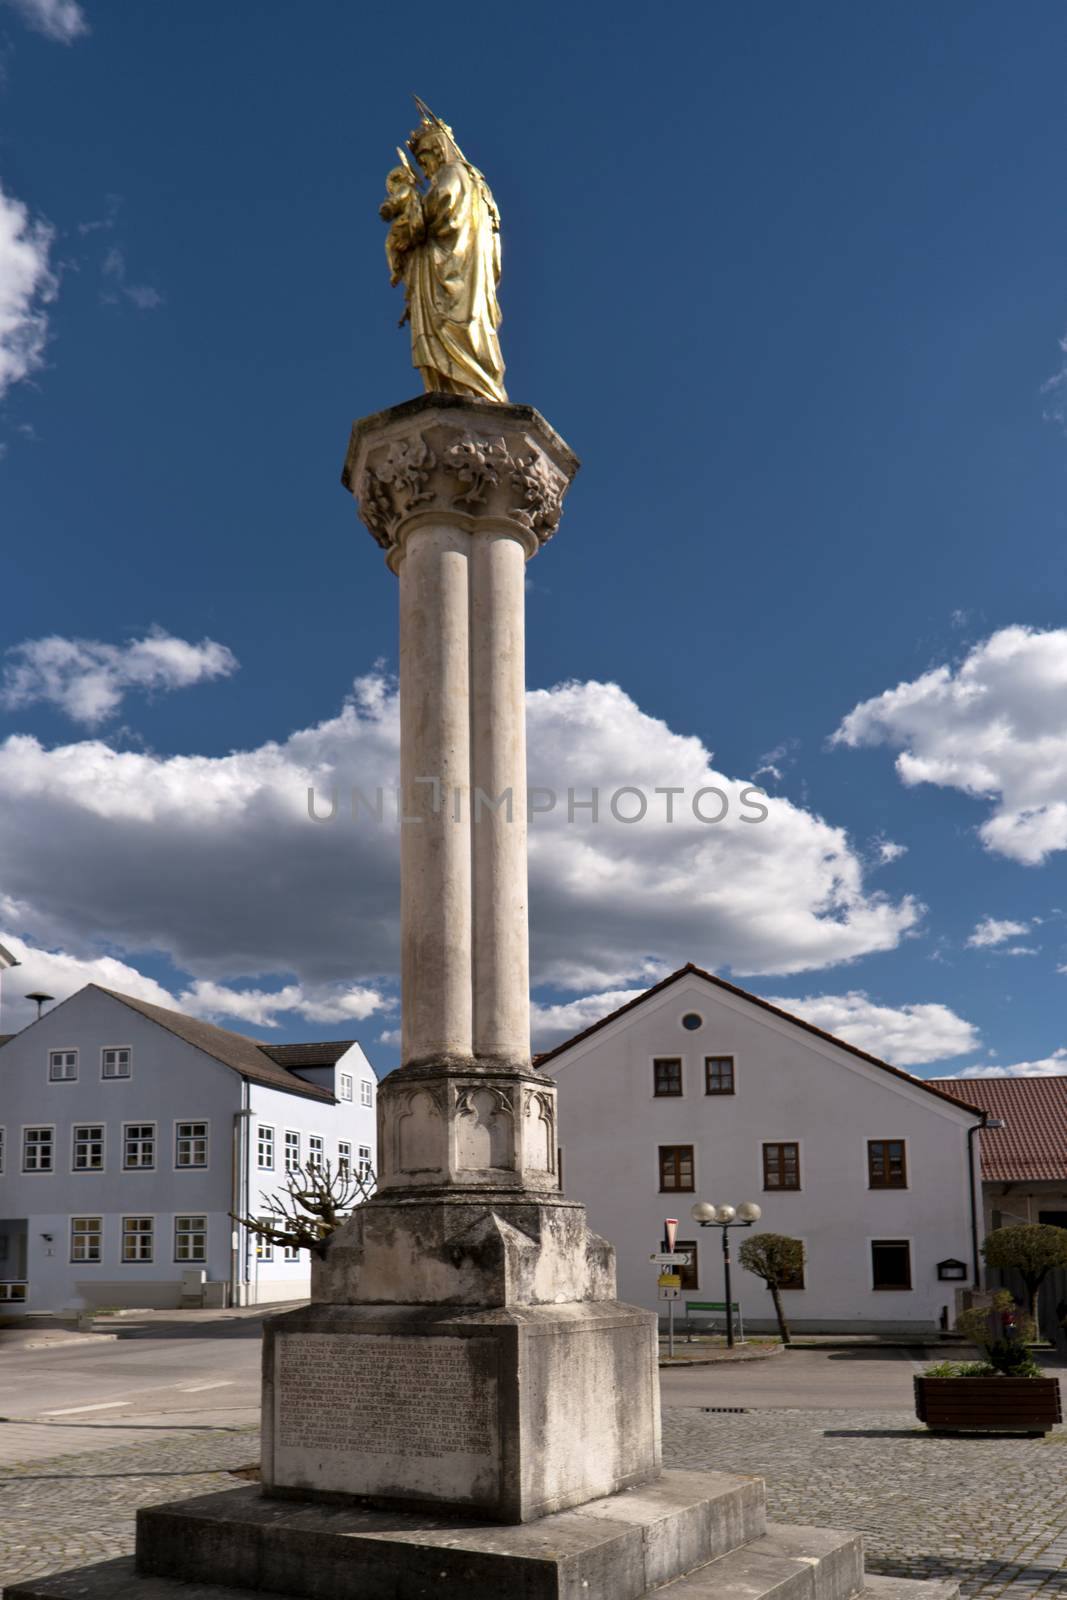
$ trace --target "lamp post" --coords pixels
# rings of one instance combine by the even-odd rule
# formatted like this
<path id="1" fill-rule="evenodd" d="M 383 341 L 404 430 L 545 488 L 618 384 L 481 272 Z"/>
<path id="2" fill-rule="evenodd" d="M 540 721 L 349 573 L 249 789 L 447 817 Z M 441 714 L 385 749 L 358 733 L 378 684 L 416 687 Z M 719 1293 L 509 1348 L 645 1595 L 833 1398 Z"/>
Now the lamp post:
<path id="1" fill-rule="evenodd" d="M 701 1227 L 717 1227 L 721 1229 L 727 1327 L 727 1346 L 733 1349 L 734 1343 L 731 1291 L 731 1260 L 729 1244 L 729 1229 L 737 1227 L 750 1227 L 762 1216 L 761 1208 L 755 1203 L 745 1202 L 737 1207 L 727 1204 L 717 1206 L 707 1202 L 698 1202 L 691 1208 L 690 1217 Z"/>

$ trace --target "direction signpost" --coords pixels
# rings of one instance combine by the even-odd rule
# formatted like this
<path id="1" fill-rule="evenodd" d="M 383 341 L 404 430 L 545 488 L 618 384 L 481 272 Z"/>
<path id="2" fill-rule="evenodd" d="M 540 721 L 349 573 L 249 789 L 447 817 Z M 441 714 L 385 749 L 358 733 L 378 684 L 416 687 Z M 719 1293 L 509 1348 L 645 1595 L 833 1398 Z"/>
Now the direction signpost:
<path id="1" fill-rule="evenodd" d="M 674 1356 L 674 1312 L 675 1302 L 682 1294 L 681 1273 L 670 1269 L 690 1265 L 691 1253 L 675 1251 L 677 1219 L 665 1219 L 663 1249 L 650 1255 L 650 1261 L 660 1268 L 658 1279 L 658 1298 L 668 1302 L 668 1354 L 671 1360 Z"/>

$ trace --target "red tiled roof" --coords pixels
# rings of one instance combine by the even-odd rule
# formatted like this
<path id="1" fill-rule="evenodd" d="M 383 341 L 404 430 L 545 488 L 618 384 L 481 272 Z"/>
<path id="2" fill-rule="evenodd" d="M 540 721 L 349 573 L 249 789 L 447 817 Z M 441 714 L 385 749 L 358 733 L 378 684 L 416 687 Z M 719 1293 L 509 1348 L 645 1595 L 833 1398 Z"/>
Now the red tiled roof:
<path id="1" fill-rule="evenodd" d="M 1004 1129 L 984 1129 L 979 1137 L 983 1180 L 999 1182 L 1035 1181 L 1067 1178 L 1067 1076 L 1004 1076 L 928 1080 L 942 1091 L 965 1098 L 1005 1123 Z"/>
<path id="2" fill-rule="evenodd" d="M 840 1038 L 746 990 L 708 972 L 692 963 L 687 963 L 650 988 L 567 1040 L 534 1057 L 534 1065 L 541 1067 L 550 1060 L 686 976 L 697 976 L 716 987 L 741 998 L 863 1060 L 943 1099 L 957 1102 L 972 1111 L 982 1109 L 977 1104 L 969 1104 L 962 1094 L 946 1092 L 933 1081 L 916 1077 L 878 1058 Z"/>

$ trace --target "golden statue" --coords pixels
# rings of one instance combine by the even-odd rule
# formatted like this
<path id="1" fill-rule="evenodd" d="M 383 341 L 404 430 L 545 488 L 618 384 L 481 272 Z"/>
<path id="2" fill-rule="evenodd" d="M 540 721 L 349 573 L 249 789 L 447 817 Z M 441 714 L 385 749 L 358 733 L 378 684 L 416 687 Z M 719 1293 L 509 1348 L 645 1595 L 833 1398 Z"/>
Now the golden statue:
<path id="1" fill-rule="evenodd" d="M 379 214 L 390 223 L 386 251 L 392 285 L 404 284 L 406 309 L 400 323 L 411 322 L 412 358 L 427 391 L 471 395 L 500 402 L 508 400 L 503 384 L 504 365 L 497 334 L 501 316 L 495 289 L 500 277 L 499 213 L 485 177 L 463 156 L 450 129 L 415 96 L 422 121 L 407 142 L 424 176 L 420 179 L 400 149 L 400 165 L 391 169 L 386 180 L 387 197 Z"/>

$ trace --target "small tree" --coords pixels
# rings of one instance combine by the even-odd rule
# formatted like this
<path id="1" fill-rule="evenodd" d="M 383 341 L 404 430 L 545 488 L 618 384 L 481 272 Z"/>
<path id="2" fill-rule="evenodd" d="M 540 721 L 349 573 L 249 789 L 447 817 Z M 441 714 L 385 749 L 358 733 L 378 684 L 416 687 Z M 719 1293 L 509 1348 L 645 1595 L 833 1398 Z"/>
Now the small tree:
<path id="1" fill-rule="evenodd" d="M 790 1344 L 790 1335 L 780 1295 L 781 1289 L 802 1276 L 805 1260 L 804 1244 L 800 1240 L 774 1233 L 757 1233 L 746 1238 L 740 1247 L 739 1260 L 742 1267 L 763 1280 L 771 1294 L 783 1344 Z"/>
<path id="2" fill-rule="evenodd" d="M 1028 1342 L 1034 1335 L 1034 1324 L 1028 1316 L 1018 1310 L 1009 1291 L 1000 1289 L 993 1294 L 990 1305 L 972 1307 L 960 1313 L 956 1322 L 956 1329 L 975 1344 L 985 1355 L 988 1366 L 985 1372 L 972 1372 L 965 1370 L 964 1375 L 994 1375 L 1012 1377 L 1037 1377 L 1041 1374 L 1028 1349 Z"/>
<path id="3" fill-rule="evenodd" d="M 1067 1229 L 1047 1224 L 1026 1224 L 997 1229 L 987 1237 L 982 1247 L 987 1265 L 991 1267 L 1018 1270 L 1025 1283 L 1030 1320 L 1036 1321 L 1038 1292 L 1048 1273 L 1055 1268 L 1067 1267 Z"/>
<path id="4" fill-rule="evenodd" d="M 358 1205 L 370 1198 L 374 1188 L 374 1175 L 369 1170 L 352 1173 L 348 1163 L 339 1163 L 335 1170 L 328 1161 L 323 1165 L 309 1162 L 285 1173 L 285 1193 L 262 1196 L 266 1215 L 260 1218 L 245 1218 L 231 1212 L 231 1217 L 256 1236 L 276 1245 L 308 1250 L 316 1256 L 323 1257 L 329 1237 Z"/>

